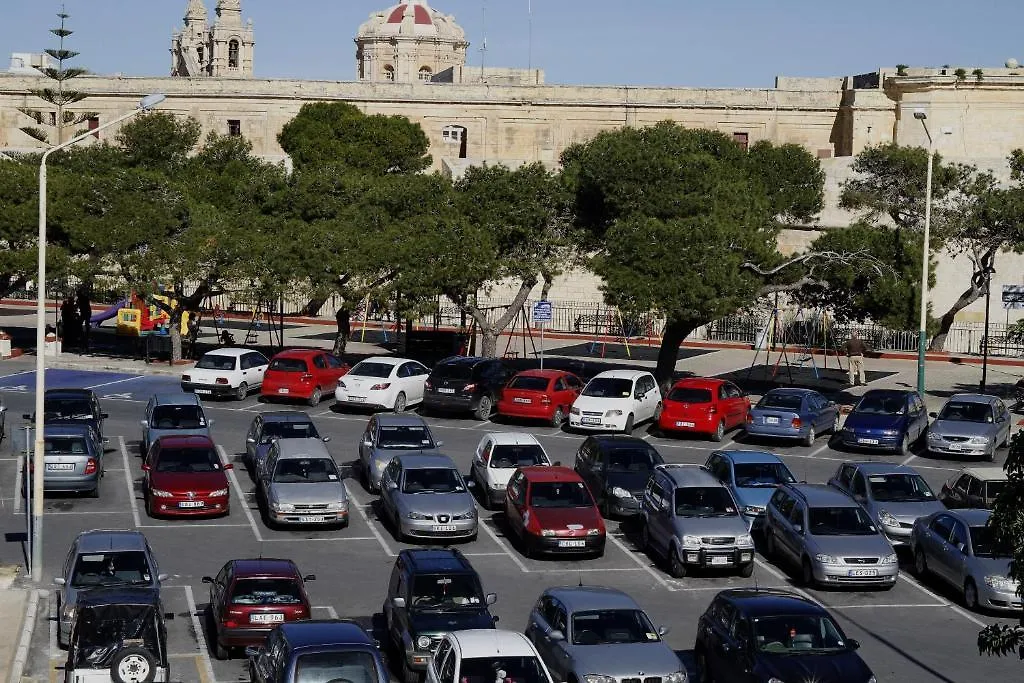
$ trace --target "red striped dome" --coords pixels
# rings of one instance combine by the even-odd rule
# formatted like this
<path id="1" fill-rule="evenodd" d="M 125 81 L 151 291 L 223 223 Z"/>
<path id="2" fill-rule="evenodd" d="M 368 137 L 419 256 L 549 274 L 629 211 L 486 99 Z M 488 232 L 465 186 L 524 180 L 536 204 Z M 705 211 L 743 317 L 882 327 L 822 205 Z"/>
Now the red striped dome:
<path id="1" fill-rule="evenodd" d="M 414 10 L 414 23 L 424 25 L 430 25 L 433 23 L 429 13 L 426 7 L 420 4 L 416 4 L 412 6 Z M 388 18 L 387 23 L 392 24 L 397 24 L 402 22 L 409 5 L 407 4 L 401 4 L 394 8 Z"/>

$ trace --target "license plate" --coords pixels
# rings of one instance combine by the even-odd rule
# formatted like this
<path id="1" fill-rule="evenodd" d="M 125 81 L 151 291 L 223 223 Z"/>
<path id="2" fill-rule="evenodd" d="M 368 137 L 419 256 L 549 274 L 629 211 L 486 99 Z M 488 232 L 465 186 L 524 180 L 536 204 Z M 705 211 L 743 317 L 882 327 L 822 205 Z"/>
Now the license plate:
<path id="1" fill-rule="evenodd" d="M 527 404 L 531 404 L 532 400 L 528 398 L 525 398 L 517 397 L 512 400 L 516 403 Z"/>
<path id="2" fill-rule="evenodd" d="M 299 516 L 299 523 L 316 523 L 325 521 L 325 518 L 322 516 Z"/>
<path id="3" fill-rule="evenodd" d="M 730 564 L 729 558 L 724 556 L 713 556 L 709 559 L 711 559 L 711 565 L 725 565 Z"/>
<path id="4" fill-rule="evenodd" d="M 959 451 L 963 450 L 963 446 L 960 444 L 956 443 L 952 443 L 948 445 L 948 450 L 953 451 Z"/>
<path id="5" fill-rule="evenodd" d="M 597 425 L 601 424 L 601 419 L 592 417 L 581 417 L 581 424 L 590 424 Z"/>
<path id="6" fill-rule="evenodd" d="M 855 569 L 848 572 L 850 577 L 873 577 L 877 576 L 877 569 Z"/>
<path id="7" fill-rule="evenodd" d="M 212 390 L 208 389 L 196 389 L 195 388 L 194 393 L 200 395 L 210 395 L 212 394 Z"/>
<path id="8" fill-rule="evenodd" d="M 74 463 L 46 463 L 46 471 L 74 471 L 75 467 Z"/>
<path id="9" fill-rule="evenodd" d="M 438 388 L 438 392 L 440 393 L 447 394 L 454 394 L 455 390 L 451 388 Z"/>
<path id="10" fill-rule="evenodd" d="M 278 391 L 279 394 L 287 394 L 289 393 L 289 389 L 287 388 L 279 388 Z"/>
<path id="11" fill-rule="evenodd" d="M 558 547 L 569 548 L 585 547 L 585 540 L 560 540 L 558 543 Z"/>
<path id="12" fill-rule="evenodd" d="M 696 425 L 695 424 L 694 422 L 686 421 L 677 421 L 676 424 L 677 427 L 685 427 L 692 428 Z"/>
<path id="13" fill-rule="evenodd" d="M 765 423 L 768 424 L 779 424 L 779 418 L 777 417 L 765 417 Z"/>
<path id="14" fill-rule="evenodd" d="M 879 445 L 879 439 L 862 438 L 858 438 L 856 442 L 860 444 L 871 445 Z"/>
<path id="15" fill-rule="evenodd" d="M 206 504 L 202 501 L 182 501 L 178 503 L 178 508 L 201 508 Z"/>
<path id="16" fill-rule="evenodd" d="M 433 531 L 438 532 L 453 532 L 457 531 L 456 525 L 433 525 Z"/>
<path id="17" fill-rule="evenodd" d="M 348 399 L 349 401 L 357 403 L 365 402 L 366 398 L 367 397 L 357 396 L 349 396 Z"/>
<path id="18" fill-rule="evenodd" d="M 284 621 L 284 617 L 283 613 L 255 613 L 250 615 L 250 623 L 281 623 Z"/>

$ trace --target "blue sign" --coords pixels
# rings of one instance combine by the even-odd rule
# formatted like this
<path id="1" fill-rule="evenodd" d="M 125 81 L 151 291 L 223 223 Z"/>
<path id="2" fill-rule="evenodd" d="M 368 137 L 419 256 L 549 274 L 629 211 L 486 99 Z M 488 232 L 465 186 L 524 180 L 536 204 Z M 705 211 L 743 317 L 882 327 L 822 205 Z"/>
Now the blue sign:
<path id="1" fill-rule="evenodd" d="M 550 323 L 552 320 L 552 305 L 550 301 L 540 301 L 535 303 L 532 310 L 532 318 L 534 323 Z"/>

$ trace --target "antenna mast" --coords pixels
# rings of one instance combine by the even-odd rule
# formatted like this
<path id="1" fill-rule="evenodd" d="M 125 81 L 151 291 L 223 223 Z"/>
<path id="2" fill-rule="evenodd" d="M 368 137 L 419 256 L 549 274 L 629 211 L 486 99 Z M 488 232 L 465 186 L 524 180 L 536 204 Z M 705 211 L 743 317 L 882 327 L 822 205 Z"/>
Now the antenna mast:
<path id="1" fill-rule="evenodd" d="M 485 66 L 487 47 L 486 24 L 486 13 L 487 5 L 486 0 L 483 0 L 482 7 L 482 32 L 483 34 L 482 45 L 480 49 L 481 53 L 481 57 L 480 76 L 481 82 L 484 82 Z"/>
<path id="2" fill-rule="evenodd" d="M 532 47 L 533 45 L 532 0 L 528 0 L 528 70 L 532 70 Z"/>

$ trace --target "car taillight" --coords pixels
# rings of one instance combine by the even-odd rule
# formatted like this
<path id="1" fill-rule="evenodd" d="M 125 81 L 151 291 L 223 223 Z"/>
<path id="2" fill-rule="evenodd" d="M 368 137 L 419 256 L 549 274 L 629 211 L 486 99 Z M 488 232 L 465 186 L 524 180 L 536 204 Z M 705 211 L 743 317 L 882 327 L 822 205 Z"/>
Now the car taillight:
<path id="1" fill-rule="evenodd" d="M 371 391 L 375 391 L 386 390 L 390 387 L 391 383 L 380 383 L 372 386 L 370 388 Z"/>
<path id="2" fill-rule="evenodd" d="M 428 390 L 433 388 L 432 384 L 429 380 L 425 380 L 424 383 L 424 388 Z"/>
<path id="3" fill-rule="evenodd" d="M 227 385 L 230 383 L 228 379 L 229 378 L 220 377 L 216 378 L 215 383 L 219 385 Z"/>
<path id="4" fill-rule="evenodd" d="M 85 475 L 94 474 L 97 470 L 97 461 L 93 458 L 89 458 L 86 464 L 84 472 Z"/>
<path id="5" fill-rule="evenodd" d="M 477 385 L 475 383 L 471 383 L 464 386 L 463 389 L 464 392 L 470 392 L 476 389 Z"/>
<path id="6" fill-rule="evenodd" d="M 181 381 L 186 382 L 190 382 L 191 380 L 190 376 L 188 375 L 182 375 Z"/>
<path id="7" fill-rule="evenodd" d="M 236 628 L 240 625 L 239 624 L 238 622 L 232 619 L 229 619 L 224 622 L 225 627 L 230 628 Z"/>
<path id="8" fill-rule="evenodd" d="M 746 416 L 746 422 L 751 423 L 753 422 L 753 418 L 752 414 L 748 413 Z"/>
<path id="9" fill-rule="evenodd" d="M 800 428 L 802 424 L 802 420 L 798 417 L 796 417 L 792 419 L 791 426 L 794 428 Z"/>
<path id="10" fill-rule="evenodd" d="M 300 376 L 300 382 L 309 382 L 313 380 L 314 378 L 312 374 L 308 373 L 304 373 L 304 374 Z"/>
<path id="11" fill-rule="evenodd" d="M 552 402 L 550 397 L 546 395 L 542 395 L 541 398 L 541 403 L 546 405 L 551 403 Z"/>

